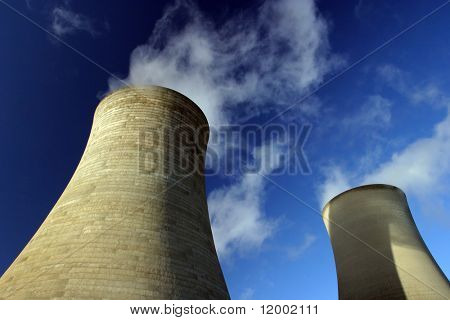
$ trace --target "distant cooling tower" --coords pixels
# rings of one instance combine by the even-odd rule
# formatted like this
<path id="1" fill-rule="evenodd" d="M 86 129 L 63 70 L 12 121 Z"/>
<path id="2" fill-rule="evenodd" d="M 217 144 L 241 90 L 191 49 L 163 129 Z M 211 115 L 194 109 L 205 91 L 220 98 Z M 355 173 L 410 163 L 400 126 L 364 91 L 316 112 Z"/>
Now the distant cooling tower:
<path id="1" fill-rule="evenodd" d="M 40 228 L 0 280 L 0 298 L 7 299 L 230 299 L 214 245 L 206 202 L 203 171 L 204 159 L 209 132 L 206 119 L 199 107 L 186 97 L 172 90 L 160 87 L 126 88 L 112 93 L 101 101 L 96 111 L 93 126 L 85 152 L 68 186 Z"/>
<path id="2" fill-rule="evenodd" d="M 339 299 L 450 299 L 450 293 L 449 282 L 431 255 L 421 237 L 410 212 L 405 195 L 400 189 L 387 185 L 366 185 L 349 190 L 332 199 L 325 207 L 323 211 L 323 216 L 331 241 L 334 253 L 337 271 L 339 295 Z"/>

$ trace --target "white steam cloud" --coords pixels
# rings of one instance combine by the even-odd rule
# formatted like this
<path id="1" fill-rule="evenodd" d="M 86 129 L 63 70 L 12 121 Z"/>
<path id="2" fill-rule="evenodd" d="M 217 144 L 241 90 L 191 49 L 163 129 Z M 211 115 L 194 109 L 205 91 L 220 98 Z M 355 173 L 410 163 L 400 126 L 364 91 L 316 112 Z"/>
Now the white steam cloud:
<path id="1" fill-rule="evenodd" d="M 292 102 L 312 86 L 320 82 L 326 73 L 333 69 L 341 60 L 330 55 L 327 37 L 328 29 L 326 21 L 320 16 L 313 0 L 294 0 L 266 1 L 262 6 L 244 14 L 234 16 L 220 27 L 206 16 L 190 1 L 179 0 L 167 8 L 162 18 L 158 21 L 148 42 L 136 48 L 131 54 L 129 76 L 123 81 L 132 85 L 158 85 L 170 87 L 188 96 L 202 108 L 211 126 L 226 125 L 231 121 L 238 122 L 236 105 L 243 103 L 262 106 L 276 103 L 277 106 Z M 122 82 L 113 78 L 109 79 L 110 90 L 123 86 Z M 180 21 L 186 21 L 180 26 Z"/>
<path id="2" fill-rule="evenodd" d="M 74 12 L 67 7 L 55 7 L 52 12 L 51 16 L 52 20 L 51 28 L 54 33 L 59 36 L 63 36 L 81 31 L 88 32 L 90 35 L 95 36 L 99 34 L 99 32 L 95 26 L 93 20 L 82 14 Z"/>
<path id="3" fill-rule="evenodd" d="M 319 13 L 313 0 L 290 0 L 268 1 L 250 11 L 238 14 L 219 25 L 203 14 L 193 2 L 186 0 L 177 0 L 174 4 L 167 7 L 161 19 L 157 22 L 148 42 L 135 48 L 131 55 L 128 76 L 122 81 L 113 78 L 109 79 L 110 91 L 127 84 L 139 86 L 146 85 L 159 85 L 174 89 L 189 97 L 203 109 L 211 127 L 216 128 L 222 125 L 242 123 L 250 115 L 272 112 L 295 101 L 323 80 L 324 76 L 342 63 L 340 58 L 330 53 L 327 22 Z M 208 201 L 215 241 L 220 257 L 228 256 L 237 251 L 258 248 L 276 230 L 276 222 L 267 218 L 263 211 L 265 179 L 259 174 L 244 174 L 232 185 L 215 190 L 210 194 Z M 305 114 L 317 114 L 318 102 L 305 108 Z M 277 167 L 275 158 L 280 154 L 275 152 L 272 157 L 273 169 L 264 170 L 264 174 L 268 174 Z M 259 151 L 266 149 L 263 145 Z M 298 115 L 301 109 L 296 109 Z"/>

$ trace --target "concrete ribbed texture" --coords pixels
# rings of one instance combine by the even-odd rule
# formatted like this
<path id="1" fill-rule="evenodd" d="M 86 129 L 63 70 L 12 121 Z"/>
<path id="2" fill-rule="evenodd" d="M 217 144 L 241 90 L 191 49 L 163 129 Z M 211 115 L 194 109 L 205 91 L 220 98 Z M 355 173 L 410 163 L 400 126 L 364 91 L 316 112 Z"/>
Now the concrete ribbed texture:
<path id="1" fill-rule="evenodd" d="M 339 299 L 450 299 L 450 287 L 447 279 L 431 255 L 421 237 L 410 212 L 405 194 L 398 188 L 386 185 L 368 185 L 346 191 L 331 200 L 325 207 L 323 211 L 323 216 L 332 244 L 337 270 Z"/>
<path id="2" fill-rule="evenodd" d="M 172 90 L 160 87 L 121 89 L 105 97 L 97 108 L 90 137 L 85 152 L 68 186 L 40 228 L 0 280 L 0 298 L 7 299 L 229 299 L 228 292 L 214 246 L 206 202 L 203 169 L 203 161 L 208 138 L 207 121 L 200 109 L 191 100 Z M 186 167 L 199 169 L 190 174 L 181 169 L 183 162 Z M 196 135 L 190 130 L 201 128 Z"/>

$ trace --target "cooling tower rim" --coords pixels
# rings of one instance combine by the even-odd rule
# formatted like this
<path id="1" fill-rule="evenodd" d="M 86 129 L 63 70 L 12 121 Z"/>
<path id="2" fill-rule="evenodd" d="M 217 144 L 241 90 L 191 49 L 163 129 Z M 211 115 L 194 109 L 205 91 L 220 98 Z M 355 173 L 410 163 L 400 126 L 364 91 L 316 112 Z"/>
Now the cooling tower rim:
<path id="1" fill-rule="evenodd" d="M 325 208 L 329 206 L 334 201 L 342 196 L 355 191 L 359 191 L 371 189 L 387 189 L 399 191 L 404 195 L 405 195 L 404 191 L 401 189 L 393 185 L 385 184 L 366 184 L 349 189 L 335 196 L 325 204 L 323 208 Z"/>
<path id="2" fill-rule="evenodd" d="M 122 87 L 109 92 L 104 96 L 103 97 L 100 102 L 104 101 L 107 99 L 111 98 L 111 97 L 124 91 L 133 90 L 141 90 L 156 89 L 166 91 L 168 91 L 176 94 L 189 102 L 189 104 L 193 106 L 201 115 L 204 119 L 207 125 L 209 126 L 209 123 L 207 118 L 205 114 L 201 108 L 193 101 L 185 95 L 173 89 L 167 87 L 155 85 L 136 86 L 128 85 L 129 86 L 124 86 Z"/>

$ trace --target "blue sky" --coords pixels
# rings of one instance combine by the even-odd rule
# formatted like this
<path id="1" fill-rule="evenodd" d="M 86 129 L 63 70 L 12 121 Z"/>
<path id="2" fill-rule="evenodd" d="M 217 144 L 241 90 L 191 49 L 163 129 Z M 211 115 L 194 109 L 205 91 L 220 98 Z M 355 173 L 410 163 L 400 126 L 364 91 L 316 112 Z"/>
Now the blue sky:
<path id="1" fill-rule="evenodd" d="M 450 43 L 448 39 L 450 4 L 444 7 L 405 32 L 401 32 L 441 5 L 445 1 L 377 1 L 373 0 L 337 1 L 153 1 L 146 4 L 140 1 L 27 1 L 5 1 L 44 29 L 38 27 L 0 2 L 0 136 L 2 140 L 0 161 L 0 274 L 6 269 L 38 228 L 64 189 L 76 167 L 86 144 L 95 108 L 104 93 L 119 86 L 121 78 L 133 84 L 157 84 L 175 88 L 201 105 L 213 129 L 228 124 L 264 124 L 304 97 L 308 97 L 271 122 L 278 124 L 312 125 L 304 149 L 311 173 L 273 175 L 273 169 L 286 166 L 276 159 L 285 149 L 264 139 L 248 150 L 256 159 L 259 151 L 270 150 L 273 157 L 264 173 L 270 180 L 238 172 L 229 177 L 221 173 L 207 177 L 208 202 L 221 262 L 232 298 L 277 299 L 337 299 L 337 282 L 330 242 L 320 215 L 323 202 L 345 189 L 365 183 L 388 183 L 398 185 L 406 192 L 414 218 L 427 245 L 446 275 L 450 274 L 450 257 L 448 253 L 450 221 L 449 181 L 450 165 Z M 210 145 L 210 149 L 226 157 L 227 153 L 218 145 Z M 43 29 L 57 36 L 64 44 L 46 33 Z M 359 64 L 352 64 L 374 51 Z"/>

